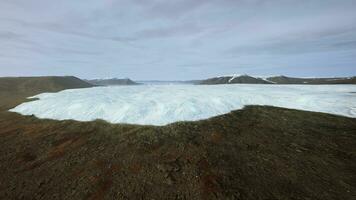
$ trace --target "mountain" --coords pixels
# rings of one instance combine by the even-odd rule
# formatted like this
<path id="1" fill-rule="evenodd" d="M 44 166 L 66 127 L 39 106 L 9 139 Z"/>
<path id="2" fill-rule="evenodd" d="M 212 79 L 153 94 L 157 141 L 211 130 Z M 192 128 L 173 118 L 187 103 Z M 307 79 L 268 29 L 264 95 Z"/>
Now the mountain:
<path id="1" fill-rule="evenodd" d="M 299 78 L 283 76 L 276 76 L 274 77 L 268 77 L 266 80 L 270 81 L 277 84 L 356 84 L 356 77 L 348 77 L 328 78 Z"/>
<path id="2" fill-rule="evenodd" d="M 283 76 L 263 77 L 254 77 L 247 75 L 235 75 L 231 76 L 223 76 L 211 78 L 203 80 L 197 82 L 197 84 L 205 84 L 209 85 L 214 84 L 356 84 L 356 77 L 347 77 L 325 78 L 299 78 Z"/>
<path id="3" fill-rule="evenodd" d="M 0 77 L 0 109 L 9 109 L 20 103 L 20 102 L 27 101 L 27 97 L 36 95 L 41 93 L 48 92 L 56 92 L 67 89 L 84 88 L 93 87 L 93 85 L 73 76 L 46 76 L 44 77 Z"/>
<path id="4" fill-rule="evenodd" d="M 118 85 L 138 85 L 139 83 L 133 81 L 127 78 L 123 79 L 113 78 L 111 79 L 100 79 L 86 80 L 88 83 L 99 86 Z"/>
<path id="5" fill-rule="evenodd" d="M 261 78 L 256 78 L 251 76 L 245 75 L 241 75 L 237 76 L 224 76 L 206 79 L 199 82 L 198 84 L 204 84 L 208 85 L 215 84 L 239 84 L 237 83 L 244 84 L 270 84 L 272 83 L 268 81 Z"/>
<path id="6" fill-rule="evenodd" d="M 153 80 L 144 80 L 140 81 L 137 81 L 138 83 L 146 85 L 181 85 L 194 84 L 194 82 L 192 81 L 169 81 Z"/>
<path id="7" fill-rule="evenodd" d="M 45 76 L 43 77 L 4 77 L 0 78 L 0 91 L 5 92 L 21 92 L 34 94 L 44 92 L 56 92 L 61 90 L 77 88 L 82 88 L 93 87 L 93 85 L 73 76 Z"/>

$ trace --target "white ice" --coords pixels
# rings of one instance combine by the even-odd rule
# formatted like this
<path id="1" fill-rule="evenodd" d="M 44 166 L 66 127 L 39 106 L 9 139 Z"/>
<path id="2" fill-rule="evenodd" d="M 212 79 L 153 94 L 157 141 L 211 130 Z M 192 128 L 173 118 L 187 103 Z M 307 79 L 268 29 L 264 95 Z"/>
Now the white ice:
<path id="1" fill-rule="evenodd" d="M 57 93 L 45 93 L 35 96 L 38 100 L 24 103 L 9 111 L 17 112 L 25 115 L 29 115 L 33 114 L 40 118 L 46 118 L 63 120 L 66 119 L 73 119 L 81 121 L 90 121 L 96 119 L 102 119 L 114 123 L 122 123 L 156 125 L 163 125 L 178 121 L 194 120 L 205 119 L 214 116 L 227 113 L 233 110 L 240 109 L 247 105 L 268 105 L 312 111 L 324 112 L 352 117 L 356 117 L 356 86 L 352 85 L 254 85 L 235 84 L 237 85 L 146 85 L 132 86 L 98 87 L 93 88 L 65 90 Z"/>

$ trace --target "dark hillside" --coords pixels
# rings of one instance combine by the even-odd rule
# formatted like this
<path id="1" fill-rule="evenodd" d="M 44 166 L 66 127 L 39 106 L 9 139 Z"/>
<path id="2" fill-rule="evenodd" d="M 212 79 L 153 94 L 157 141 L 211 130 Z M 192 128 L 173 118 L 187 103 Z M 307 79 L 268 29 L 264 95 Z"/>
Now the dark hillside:
<path id="1" fill-rule="evenodd" d="M 76 77 L 72 76 L 68 76 L 62 77 L 58 76 L 50 76 L 46 77 L 6 77 L 0 78 L 0 108 L 4 107 L 8 108 L 12 107 L 22 101 L 27 97 L 35 95 L 40 93 L 47 92 L 55 92 L 67 89 L 82 88 L 92 87 L 94 86 Z"/>
<path id="2" fill-rule="evenodd" d="M 50 76 L 46 77 L 8 77 L 0 78 L 0 92 L 25 93 L 29 93 L 50 92 L 55 92 L 66 89 L 92 87 L 93 85 L 73 76 L 67 76 L 63 77 L 55 76 Z"/>
<path id="3" fill-rule="evenodd" d="M 245 75 L 241 75 L 243 76 L 237 76 L 235 77 L 231 76 L 217 77 L 203 80 L 198 83 L 201 84 L 205 84 L 209 85 L 214 84 L 271 84 L 271 83 L 260 78 L 256 78 L 251 76 Z"/>
<path id="4" fill-rule="evenodd" d="M 100 79 L 86 80 L 87 82 L 92 84 L 94 85 L 101 86 L 118 85 L 139 85 L 139 83 L 135 82 L 130 79 L 126 78 L 127 79 L 120 79 L 114 78 L 112 79 Z"/>
<path id="5" fill-rule="evenodd" d="M 278 76 L 274 77 L 270 77 L 266 79 L 277 84 L 356 84 L 356 77 L 352 77 L 336 78 L 298 78 L 283 76 Z"/>

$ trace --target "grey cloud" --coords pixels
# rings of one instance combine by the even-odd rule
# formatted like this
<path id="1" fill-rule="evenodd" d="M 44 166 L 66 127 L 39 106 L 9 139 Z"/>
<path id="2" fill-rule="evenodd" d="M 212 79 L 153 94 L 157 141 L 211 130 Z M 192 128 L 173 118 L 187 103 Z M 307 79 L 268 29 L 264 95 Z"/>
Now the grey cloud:
<path id="1" fill-rule="evenodd" d="M 159 28 L 155 28 L 141 31 L 135 34 L 136 38 L 139 39 L 144 39 L 161 38 L 179 36 L 186 36 L 194 34 L 197 34 L 204 30 L 204 28 L 196 24 L 192 23 L 187 23 L 182 25 Z"/>
<path id="2" fill-rule="evenodd" d="M 90 34 L 89 34 L 85 32 L 69 27 L 64 23 L 52 22 L 29 22 L 24 20 L 12 19 L 0 18 L 0 21 L 9 21 L 24 27 L 27 27 L 32 29 L 36 29 L 49 31 L 57 33 L 65 34 L 70 35 L 92 39 L 99 40 L 111 40 L 117 42 L 121 42 L 130 45 L 130 41 L 133 41 L 137 39 L 130 37 L 113 36 L 113 37 Z M 15 33 L 9 32 L 4 32 L 3 35 L 0 32 L 0 39 L 2 36 L 13 37 L 10 39 L 20 38 L 21 35 Z"/>
<path id="3" fill-rule="evenodd" d="M 7 40 L 17 39 L 22 38 L 22 35 L 9 31 L 4 31 L 0 32 L 0 39 Z"/>
<path id="4" fill-rule="evenodd" d="M 46 56 L 55 55 L 66 55 L 64 54 L 71 55 L 81 55 L 94 56 L 101 55 L 101 52 L 97 51 L 90 50 L 86 50 L 82 49 L 80 50 L 73 48 L 68 48 L 56 46 L 43 45 L 38 43 L 30 43 L 26 45 L 13 44 L 12 46 L 19 51 L 25 50 L 26 51 L 30 53 L 34 53 L 41 54 Z M 8 54 L 4 54 L 2 55 L 6 55 L 10 56 Z"/>
<path id="5" fill-rule="evenodd" d="M 89 50 L 79 50 L 66 48 L 56 47 L 48 47 L 48 49 L 49 49 L 56 53 L 69 54 L 74 54 L 87 55 L 91 56 L 92 55 L 100 55 L 101 53 L 101 52 Z"/>
<path id="6" fill-rule="evenodd" d="M 195 0 L 193 1 L 189 0 L 173 1 L 169 1 L 163 0 L 165 1 L 159 1 L 152 5 L 149 9 L 148 13 L 151 15 L 159 17 L 177 18 L 182 16 L 190 12 L 191 12 L 209 2 L 206 0 Z"/>
<path id="7" fill-rule="evenodd" d="M 77 60 L 57 60 L 58 62 L 63 63 L 82 63 L 86 64 L 91 63 L 91 61 Z"/>
<path id="8" fill-rule="evenodd" d="M 94 76 L 98 73 L 114 75 L 122 75 L 140 79 L 153 78 L 192 79 L 216 73 L 260 73 L 264 70 L 266 74 L 287 72 L 296 73 L 295 65 L 314 67 L 304 67 L 305 73 L 328 73 L 334 75 L 356 72 L 352 66 L 356 66 L 356 17 L 354 0 L 224 0 L 93 0 L 81 1 L 63 0 L 54 2 L 45 0 L 3 0 L 0 4 L 0 29 L 1 55 L 0 69 L 7 68 L 11 65 L 16 66 L 11 74 L 22 74 L 21 66 L 25 64 L 29 73 L 40 69 L 46 72 L 69 74 L 74 73 L 82 73 L 86 76 Z M 156 72 L 156 77 L 146 77 L 148 73 L 139 73 L 139 71 Z M 27 59 L 15 59 L 18 53 Z M 68 66 L 54 69 L 50 66 Z M 71 66 L 76 66 L 76 71 L 72 70 Z M 328 66 L 327 70 L 322 70 L 324 66 Z M 332 66 L 343 66 L 337 69 Z"/>
<path id="9" fill-rule="evenodd" d="M 356 27 L 350 27 L 343 27 L 331 28 L 326 30 L 322 30 L 310 31 L 298 33 L 283 35 L 276 38 L 269 38 L 258 43 L 254 43 L 247 45 L 239 45 L 235 47 L 228 49 L 223 53 L 236 54 L 277 54 L 281 55 L 288 54 L 300 54 L 316 52 L 334 51 L 356 49 L 355 41 L 356 39 Z"/>
<path id="10" fill-rule="evenodd" d="M 349 49 L 356 49 L 356 40 L 351 41 L 339 42 L 332 45 L 336 48 Z"/>

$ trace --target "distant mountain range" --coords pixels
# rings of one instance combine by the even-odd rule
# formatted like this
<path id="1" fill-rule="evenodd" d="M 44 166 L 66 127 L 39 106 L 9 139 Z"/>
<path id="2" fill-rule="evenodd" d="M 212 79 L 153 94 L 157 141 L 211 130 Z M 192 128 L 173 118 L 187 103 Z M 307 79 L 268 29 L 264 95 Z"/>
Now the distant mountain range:
<path id="1" fill-rule="evenodd" d="M 174 81 L 170 81 L 164 80 L 166 81 L 158 80 L 146 80 L 134 81 L 128 78 L 123 79 L 115 78 L 111 78 L 109 79 L 90 79 L 92 80 L 84 79 L 84 80 L 89 83 L 95 86 L 99 86 L 126 85 L 172 85 L 191 84 L 199 84 L 201 80 L 178 81 L 172 80 Z"/>
<path id="2" fill-rule="evenodd" d="M 206 79 L 202 80 L 178 81 L 161 81 L 157 80 L 139 81 L 133 81 L 129 78 L 121 79 L 117 78 L 105 79 L 100 79 L 84 80 L 87 82 L 95 86 L 123 85 L 138 85 L 142 84 L 149 85 L 160 85 L 183 84 L 195 84 L 204 85 L 227 84 L 356 84 L 356 76 L 352 77 L 344 77 L 322 78 L 302 78 L 283 76 L 284 75 L 278 76 L 263 77 L 261 76 L 239 75 L 229 75 L 225 76 L 220 76 Z"/>
<path id="3" fill-rule="evenodd" d="M 0 77 L 0 90 L 3 92 L 7 92 L 18 93 L 20 92 L 25 94 L 29 93 L 36 94 L 40 93 L 44 91 L 49 92 L 55 92 L 67 89 L 84 88 L 93 87 L 93 85 L 73 76 L 44 76 L 42 77 Z"/>
<path id="4" fill-rule="evenodd" d="M 199 80 L 198 82 L 192 81 L 169 81 L 153 80 L 144 80 L 140 81 L 135 81 L 141 84 L 148 85 L 177 85 L 192 84 L 199 83 Z"/>
<path id="5" fill-rule="evenodd" d="M 299 78 L 283 76 L 259 77 L 255 77 L 247 75 L 233 75 L 229 76 L 222 76 L 203 80 L 181 81 L 133 81 L 127 78 L 123 79 L 114 78 L 110 79 L 105 79 L 83 80 L 73 76 L 58 76 L 36 77 L 0 77 L 0 90 L 4 92 L 20 92 L 32 94 L 37 94 L 46 91 L 54 92 L 66 89 L 79 88 L 84 88 L 97 86 L 120 85 L 128 85 L 151 84 L 155 85 L 160 84 L 201 84 L 205 85 L 224 84 L 356 84 L 356 77 L 319 78 Z"/>
<path id="6" fill-rule="evenodd" d="M 207 79 L 199 81 L 197 81 L 197 84 L 204 84 L 208 85 L 221 84 L 356 84 L 356 77 L 348 77 L 326 78 L 299 78 L 283 76 L 261 77 L 255 77 L 247 75 L 234 75 L 230 76 L 221 76 Z"/>
<path id="7" fill-rule="evenodd" d="M 139 85 L 140 83 L 135 82 L 128 78 L 121 79 L 115 78 L 111 78 L 113 79 L 100 79 L 84 80 L 87 82 L 94 85 L 99 86 L 119 85 Z"/>

